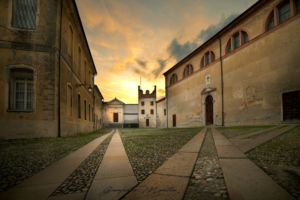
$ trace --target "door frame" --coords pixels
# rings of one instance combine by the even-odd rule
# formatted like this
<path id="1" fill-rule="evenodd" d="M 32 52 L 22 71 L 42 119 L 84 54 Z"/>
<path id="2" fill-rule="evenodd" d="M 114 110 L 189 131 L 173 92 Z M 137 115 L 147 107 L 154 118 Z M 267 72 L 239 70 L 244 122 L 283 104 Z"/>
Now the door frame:
<path id="1" fill-rule="evenodd" d="M 216 113 L 215 107 L 216 97 L 216 92 L 214 91 L 210 92 L 207 93 L 203 94 L 202 95 L 202 102 L 201 100 L 202 104 L 201 110 L 202 114 L 202 125 L 205 126 L 206 126 L 206 100 L 207 96 L 212 96 L 213 100 L 213 124 L 211 125 L 215 125 L 216 123 L 215 113 Z"/>

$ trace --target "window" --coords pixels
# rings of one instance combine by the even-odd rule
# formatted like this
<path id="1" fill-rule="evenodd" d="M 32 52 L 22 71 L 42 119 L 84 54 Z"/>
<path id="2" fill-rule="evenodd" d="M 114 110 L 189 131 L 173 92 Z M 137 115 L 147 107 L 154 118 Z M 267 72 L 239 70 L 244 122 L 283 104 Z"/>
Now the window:
<path id="1" fill-rule="evenodd" d="M 172 74 L 171 78 L 170 79 L 170 85 L 172 85 L 176 83 L 178 79 L 177 74 Z"/>
<path id="2" fill-rule="evenodd" d="M 206 66 L 215 61 L 215 56 L 214 52 L 210 51 L 207 51 L 202 58 L 201 62 L 201 66 L 202 68 Z"/>
<path id="3" fill-rule="evenodd" d="M 16 68 L 10 70 L 10 101 L 9 110 L 18 111 L 32 111 L 33 109 L 33 101 L 34 97 L 33 84 L 33 70 L 21 68 Z"/>
<path id="4" fill-rule="evenodd" d="M 142 109 L 141 112 L 141 114 L 145 114 L 145 110 Z"/>
<path id="5" fill-rule="evenodd" d="M 87 117 L 87 107 L 86 100 L 84 100 L 84 118 L 86 121 Z"/>
<path id="6" fill-rule="evenodd" d="M 141 105 L 144 106 L 144 101 L 141 101 Z"/>
<path id="7" fill-rule="evenodd" d="M 88 116 L 90 122 L 91 120 L 91 116 L 90 103 L 88 106 Z"/>
<path id="8" fill-rule="evenodd" d="M 80 94 L 78 94 L 77 99 L 77 104 L 78 108 L 77 106 L 78 112 L 78 118 L 81 118 L 81 98 Z"/>
<path id="9" fill-rule="evenodd" d="M 78 73 L 80 77 L 81 69 L 81 49 L 82 48 L 78 47 Z"/>
<path id="10" fill-rule="evenodd" d="M 279 23 L 282 23 L 286 21 L 291 15 L 290 2 L 288 1 L 286 1 L 284 2 L 278 6 L 278 11 Z"/>
<path id="11" fill-rule="evenodd" d="M 152 107 L 154 105 L 154 101 L 151 101 L 150 104 Z"/>
<path id="12" fill-rule="evenodd" d="M 37 6 L 37 0 L 14 0 L 12 8 L 13 8 L 12 15 L 12 26 L 16 28 L 25 29 L 31 30 L 36 29 Z"/>
<path id="13" fill-rule="evenodd" d="M 154 114 L 154 110 L 152 108 L 150 111 L 150 114 L 154 115 L 152 114 Z"/>
<path id="14" fill-rule="evenodd" d="M 68 109 L 67 109 L 69 117 L 70 116 L 72 116 L 72 108 L 73 104 L 72 93 L 72 87 L 71 85 L 67 85 L 67 105 Z"/>
<path id="15" fill-rule="evenodd" d="M 185 67 L 183 75 L 184 78 L 187 77 L 193 73 L 193 66 L 190 64 L 189 64 Z"/>
<path id="16" fill-rule="evenodd" d="M 295 4 L 296 12 L 299 13 L 300 11 L 300 0 L 295 0 Z"/>
<path id="17" fill-rule="evenodd" d="M 228 41 L 226 47 L 226 53 L 229 53 L 236 49 L 237 49 L 243 45 L 249 42 L 249 37 L 247 33 L 248 32 L 243 31 L 239 31 L 239 32 L 234 33 L 230 39 Z"/>
<path id="18" fill-rule="evenodd" d="M 275 24 L 274 17 L 274 11 L 272 11 L 267 20 L 266 26 L 266 30 L 268 31 L 274 28 Z"/>
<path id="19" fill-rule="evenodd" d="M 164 114 L 166 117 L 166 109 L 164 109 Z"/>
<path id="20" fill-rule="evenodd" d="M 71 26 L 69 26 L 68 29 L 68 35 L 66 36 L 68 36 L 67 40 L 68 38 L 68 42 L 67 46 L 68 45 L 67 47 L 68 51 L 68 55 L 72 57 L 73 55 L 73 30 Z"/>
<path id="21" fill-rule="evenodd" d="M 118 123 L 119 121 L 118 113 L 113 113 L 113 121 L 114 123 Z"/>

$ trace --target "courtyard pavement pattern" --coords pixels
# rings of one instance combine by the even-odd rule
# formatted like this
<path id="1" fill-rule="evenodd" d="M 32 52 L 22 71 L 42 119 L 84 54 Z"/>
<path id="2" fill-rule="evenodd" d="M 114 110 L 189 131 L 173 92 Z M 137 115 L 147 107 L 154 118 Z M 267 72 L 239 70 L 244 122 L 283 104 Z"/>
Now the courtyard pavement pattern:
<path id="1" fill-rule="evenodd" d="M 204 128 L 188 142 L 176 153 L 168 159 L 153 173 L 147 177 L 144 181 L 138 184 L 125 150 L 118 130 L 97 138 L 91 142 L 28 179 L 22 183 L 0 195 L 0 199 L 48 199 L 53 192 L 93 151 L 98 146 L 108 137 L 113 134 L 113 136 L 95 176 L 89 191 L 85 194 L 79 194 L 63 195 L 53 199 L 123 199 L 183 199 L 190 179 L 206 133 L 207 128 Z M 262 170 L 246 157 L 244 153 L 294 128 L 296 126 L 281 126 L 275 129 L 269 129 L 264 132 L 251 133 L 247 136 L 234 138 L 230 140 L 213 128 L 212 129 L 213 136 L 220 164 L 224 175 L 225 181 L 230 199 L 249 200 L 282 200 L 295 199 L 278 185 Z"/>

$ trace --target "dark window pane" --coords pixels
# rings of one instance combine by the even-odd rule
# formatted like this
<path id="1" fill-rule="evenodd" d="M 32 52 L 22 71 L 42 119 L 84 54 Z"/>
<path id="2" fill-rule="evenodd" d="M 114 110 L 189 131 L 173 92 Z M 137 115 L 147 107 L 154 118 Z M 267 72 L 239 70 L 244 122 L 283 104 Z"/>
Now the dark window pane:
<path id="1" fill-rule="evenodd" d="M 239 33 L 238 33 L 234 35 L 233 38 L 233 48 L 235 49 L 240 47 L 240 37 Z"/>
<path id="2" fill-rule="evenodd" d="M 227 44 L 226 49 L 226 53 L 230 53 L 231 51 L 231 39 L 230 39 Z"/>
<path id="3" fill-rule="evenodd" d="M 275 25 L 274 18 L 274 14 L 272 11 L 272 13 L 268 19 L 267 24 L 267 30 L 271 30 L 274 26 Z"/>
<path id="4" fill-rule="evenodd" d="M 286 2 L 278 7 L 279 23 L 281 23 L 287 20 L 290 16 L 290 5 L 288 0 L 287 2 Z"/>
<path id="5" fill-rule="evenodd" d="M 295 0 L 296 11 L 299 12 L 300 12 L 300 0 Z"/>
<path id="6" fill-rule="evenodd" d="M 243 42 L 243 44 L 247 43 L 249 40 L 248 34 L 246 32 L 242 32 Z"/>
<path id="7" fill-rule="evenodd" d="M 36 22 L 37 4 L 37 0 L 14 0 L 13 3 L 13 8 L 12 25 L 13 27 L 25 29 L 35 29 L 36 27 Z"/>

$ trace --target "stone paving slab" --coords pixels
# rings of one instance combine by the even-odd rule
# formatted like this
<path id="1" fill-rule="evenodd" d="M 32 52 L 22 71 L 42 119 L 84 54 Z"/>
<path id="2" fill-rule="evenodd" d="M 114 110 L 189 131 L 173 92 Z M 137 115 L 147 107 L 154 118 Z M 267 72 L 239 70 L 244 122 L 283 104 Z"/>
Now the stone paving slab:
<path id="1" fill-rule="evenodd" d="M 248 159 L 220 159 L 220 162 L 223 172 L 229 195 L 231 200 L 285 200 L 294 199 L 293 197 L 273 181 L 271 177 L 266 174 L 258 167 L 252 162 Z"/>
<path id="2" fill-rule="evenodd" d="M 4 200 L 15 199 L 47 199 L 50 194 L 72 173 L 89 154 L 93 152 L 93 150 L 107 138 L 111 133 L 110 133 L 95 139 L 89 143 L 77 150 L 71 153 L 65 157 L 55 162 L 51 165 L 40 172 L 27 179 L 20 184 L 9 190 L 0 194 L 0 199 L 6 199 Z"/>
<path id="3" fill-rule="evenodd" d="M 274 130 L 279 129 L 284 127 L 284 125 L 280 125 L 273 127 L 257 131 L 248 133 L 246 134 L 239 135 L 235 137 L 232 138 L 234 139 L 244 139 L 258 135 L 266 133 Z"/>
<path id="4" fill-rule="evenodd" d="M 73 194 L 67 194 L 55 196 L 51 196 L 47 199 L 50 200 L 83 200 L 85 197 L 85 193 L 75 193 Z"/>
<path id="5" fill-rule="evenodd" d="M 198 152 L 194 152 L 195 150 L 199 151 L 203 142 L 205 133 L 208 129 L 204 128 L 195 136 L 175 154 L 170 158 L 160 167 L 152 174 L 148 177 L 132 191 L 125 196 L 124 199 L 130 199 L 134 200 L 139 199 L 149 199 L 153 200 L 158 199 L 179 200 L 183 198 L 186 189 L 196 161 L 198 156 Z"/>
<path id="6" fill-rule="evenodd" d="M 118 130 L 113 136 L 105 154 L 96 174 L 95 177 L 86 197 L 86 199 L 118 199 L 121 197 L 134 187 L 137 183 L 137 181 L 128 158 L 125 150 Z"/>
<path id="7" fill-rule="evenodd" d="M 272 139 L 273 139 L 283 134 L 296 127 L 296 125 L 291 125 L 289 126 L 277 129 L 274 130 L 264 134 L 258 136 L 252 139 L 250 138 L 245 140 L 241 139 L 234 139 L 230 140 L 233 144 L 237 146 L 241 151 L 245 153 L 255 148 L 256 147 L 265 143 Z"/>
<path id="8" fill-rule="evenodd" d="M 183 197 L 187 186 L 189 181 L 189 177 L 169 176 L 168 175 L 152 174 L 144 181 L 124 198 L 126 200 L 181 200 Z"/>
<path id="9" fill-rule="evenodd" d="M 222 152 L 222 148 L 218 148 L 223 145 L 216 145 L 217 151 L 220 158 L 219 161 L 223 172 L 229 195 L 231 200 L 286 200 L 293 199 L 288 193 L 273 181 L 273 180 L 251 161 L 245 157 L 240 158 L 238 155 L 235 157 L 221 157 L 227 153 Z M 213 129 L 213 136 L 221 140 L 228 140 L 225 136 L 221 135 L 216 129 Z M 231 151 L 240 152 L 240 151 L 237 147 L 231 146 Z M 227 141 L 223 143 L 231 143 Z"/>

